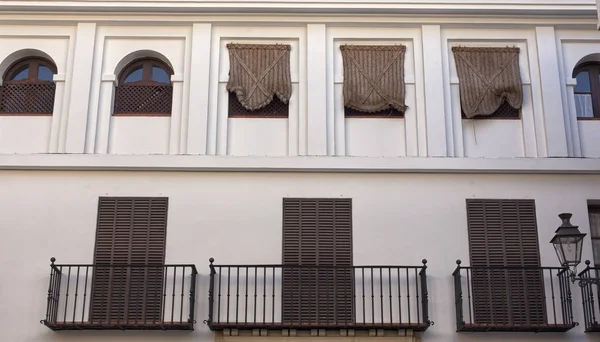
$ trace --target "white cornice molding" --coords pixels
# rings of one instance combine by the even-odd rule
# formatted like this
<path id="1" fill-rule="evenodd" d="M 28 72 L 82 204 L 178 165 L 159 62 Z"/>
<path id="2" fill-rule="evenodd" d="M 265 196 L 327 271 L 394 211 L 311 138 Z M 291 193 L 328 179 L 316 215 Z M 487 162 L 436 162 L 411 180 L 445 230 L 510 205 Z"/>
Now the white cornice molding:
<path id="1" fill-rule="evenodd" d="M 596 0 L 597 4 L 598 21 L 598 28 L 600 31 L 600 0 Z"/>
<path id="2" fill-rule="evenodd" d="M 77 171 L 166 171 L 189 172 L 293 172 L 352 173 L 487 173 L 514 174 L 583 174 L 600 175 L 600 159 L 582 158 L 459 158 L 381 158 L 359 157 L 248 157 L 181 155 L 133 155 L 43 154 L 41 155 L 0 155 L 0 170 L 54 170 Z"/>
<path id="3" fill-rule="evenodd" d="M 71 0 L 53 1 L 49 0 L 27 1 L 16 1 L 6 0 L 0 2 L 0 11 L 57 12 L 130 12 L 163 13 L 270 13 L 371 14 L 469 14 L 492 15 L 547 15 L 597 17 L 596 0 L 497 0 L 493 1 L 471 0 L 379 0 L 374 1 L 360 0 L 293 0 L 289 1 L 275 0 L 214 0 L 210 1 L 188 0 L 102 0 Z"/>

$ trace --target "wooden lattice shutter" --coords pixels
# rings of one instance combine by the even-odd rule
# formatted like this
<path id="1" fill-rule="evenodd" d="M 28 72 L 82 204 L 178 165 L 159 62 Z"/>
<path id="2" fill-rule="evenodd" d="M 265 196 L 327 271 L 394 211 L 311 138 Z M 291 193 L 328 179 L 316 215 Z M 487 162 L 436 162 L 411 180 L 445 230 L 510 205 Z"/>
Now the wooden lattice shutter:
<path id="1" fill-rule="evenodd" d="M 310 199 L 286 198 L 283 202 L 283 265 L 324 266 L 350 266 L 346 268 L 285 268 L 283 274 L 283 322 L 300 322 L 309 324 L 352 323 L 354 318 L 353 290 L 352 249 L 352 210 L 351 199 Z"/>
<path id="2" fill-rule="evenodd" d="M 94 260 L 95 267 L 94 271 L 90 319 L 94 322 L 120 323 L 127 322 L 159 322 L 161 317 L 163 283 L 164 281 L 163 268 L 165 251 L 168 198 L 116 198 L 100 197 L 99 202 L 96 241 Z M 156 265 L 152 267 L 144 267 L 144 265 Z"/>
<path id="3" fill-rule="evenodd" d="M 534 200 L 494 200 L 468 199 L 467 207 L 471 264 L 474 267 L 533 267 L 533 269 L 521 270 L 497 270 L 473 269 L 472 273 L 473 301 L 475 322 L 486 324 L 544 324 L 546 320 L 543 296 L 544 290 L 541 270 L 535 270 L 540 264 L 535 205 Z"/>

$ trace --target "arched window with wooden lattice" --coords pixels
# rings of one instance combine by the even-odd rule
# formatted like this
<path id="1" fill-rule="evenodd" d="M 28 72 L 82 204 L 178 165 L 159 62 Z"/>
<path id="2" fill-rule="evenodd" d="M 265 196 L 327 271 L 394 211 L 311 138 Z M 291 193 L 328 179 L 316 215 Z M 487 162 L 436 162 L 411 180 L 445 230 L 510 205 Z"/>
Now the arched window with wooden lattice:
<path id="1" fill-rule="evenodd" d="M 52 115 L 54 106 L 56 84 L 53 81 L 53 76 L 57 71 L 56 66 L 51 62 L 45 59 L 36 57 L 22 59 L 12 64 L 7 70 L 3 76 L 3 82 L 0 93 L 0 114 L 31 115 Z"/>
<path id="2" fill-rule="evenodd" d="M 163 62 L 157 59 L 146 58 L 134 61 L 124 68 L 120 74 L 118 80 L 118 85 L 116 89 L 113 115 L 134 116 L 167 116 L 171 115 L 172 105 L 172 85 L 170 79 L 173 74 L 172 69 Z"/>

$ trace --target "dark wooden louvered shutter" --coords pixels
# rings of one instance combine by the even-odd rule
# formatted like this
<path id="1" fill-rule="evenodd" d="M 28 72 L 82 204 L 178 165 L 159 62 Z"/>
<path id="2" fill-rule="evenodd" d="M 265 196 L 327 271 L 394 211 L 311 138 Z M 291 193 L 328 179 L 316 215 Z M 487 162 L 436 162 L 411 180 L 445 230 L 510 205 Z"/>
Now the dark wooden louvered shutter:
<path id="1" fill-rule="evenodd" d="M 324 199 L 284 198 L 283 203 L 283 264 L 289 266 L 293 265 L 312 266 L 342 266 L 342 268 L 304 268 L 285 267 L 283 274 L 283 321 L 309 324 L 352 323 L 354 318 L 353 290 L 352 247 L 352 206 L 351 199 Z"/>
<path id="2" fill-rule="evenodd" d="M 162 304 L 162 294 L 164 279 L 163 268 L 165 252 L 168 198 L 117 198 L 101 197 L 99 201 L 96 242 L 94 260 L 95 267 L 94 271 L 90 319 L 94 322 L 114 323 L 160 321 Z"/>
<path id="3" fill-rule="evenodd" d="M 546 320 L 543 296 L 544 290 L 542 272 L 534 267 L 540 267 L 539 247 L 534 200 L 503 200 L 467 199 L 467 208 L 471 263 L 472 267 L 533 267 L 533 269 L 519 270 L 496 270 L 473 269 L 472 273 L 473 301 L 475 322 L 485 324 L 544 324 Z"/>

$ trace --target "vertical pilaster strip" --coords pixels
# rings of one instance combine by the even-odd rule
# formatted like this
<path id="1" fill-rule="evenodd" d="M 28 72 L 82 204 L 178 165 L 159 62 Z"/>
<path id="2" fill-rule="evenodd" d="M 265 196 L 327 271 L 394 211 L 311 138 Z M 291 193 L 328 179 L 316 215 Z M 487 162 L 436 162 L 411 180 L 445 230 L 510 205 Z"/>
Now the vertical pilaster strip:
<path id="1" fill-rule="evenodd" d="M 71 75 L 71 92 L 68 115 L 65 150 L 66 153 L 84 153 L 86 136 L 87 132 L 88 114 L 90 95 L 92 71 L 94 60 L 94 50 L 96 34 L 96 23 L 78 23 L 75 44 L 74 57 Z"/>
<path id="2" fill-rule="evenodd" d="M 547 147 L 547 157 L 564 157 L 568 156 L 567 138 L 566 133 L 565 117 L 563 113 L 563 107 L 560 76 L 559 71 L 559 65 L 557 53 L 557 46 L 554 27 L 536 27 L 536 35 L 539 69 L 542 95 L 543 111 L 543 122 L 541 123 L 536 123 L 537 129 L 543 129 Z M 542 124 L 543 127 L 538 126 Z"/>
<path id="3" fill-rule="evenodd" d="M 333 151 L 328 151 L 327 140 L 327 124 L 328 120 L 327 105 L 327 59 L 326 50 L 327 46 L 326 37 L 326 24 L 307 24 L 307 98 L 308 102 L 307 109 L 307 155 L 326 155 L 329 153 L 333 154 Z M 333 122 L 333 113 L 330 113 L 332 117 L 329 121 Z"/>
<path id="4" fill-rule="evenodd" d="M 208 113 L 210 70 L 211 32 L 212 28 L 211 24 L 194 24 L 192 29 L 191 64 L 189 79 L 190 84 L 189 91 L 189 100 L 187 126 L 187 154 L 207 154 Z"/>
<path id="5" fill-rule="evenodd" d="M 53 80 L 56 86 L 55 91 L 55 96 L 52 120 L 49 138 L 48 147 L 48 153 L 57 153 L 59 148 L 60 128 L 61 119 L 63 114 L 64 95 L 65 89 L 65 74 L 57 74 L 53 76 Z"/>
<path id="6" fill-rule="evenodd" d="M 442 61 L 441 29 L 439 25 L 422 25 L 423 64 L 425 96 L 426 130 L 427 138 L 427 156 L 432 157 L 444 157 L 448 155 L 447 146 L 446 118 L 444 96 L 444 83 Z"/>
<path id="7" fill-rule="evenodd" d="M 183 82 L 184 76 L 176 74 L 171 77 L 171 83 L 173 87 L 173 96 L 171 116 L 170 124 L 169 147 L 169 154 L 179 154 L 180 152 L 181 123 L 182 115 Z"/>
<path id="8" fill-rule="evenodd" d="M 103 75 L 100 89 L 99 102 L 97 125 L 96 129 L 95 148 L 94 152 L 98 154 L 107 154 L 109 145 L 110 133 L 110 126 L 113 109 L 113 99 L 116 85 L 116 75 L 112 74 L 106 74 L 108 75 Z"/>

